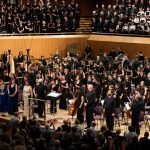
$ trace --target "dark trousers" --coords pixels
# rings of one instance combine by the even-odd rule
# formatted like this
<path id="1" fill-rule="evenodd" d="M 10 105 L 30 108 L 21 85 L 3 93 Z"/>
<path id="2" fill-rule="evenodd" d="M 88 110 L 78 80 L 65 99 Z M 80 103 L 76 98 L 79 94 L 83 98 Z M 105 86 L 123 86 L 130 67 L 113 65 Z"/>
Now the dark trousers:
<path id="1" fill-rule="evenodd" d="M 86 120 L 88 129 L 90 126 L 91 128 L 91 124 L 93 120 L 93 109 L 88 109 L 87 107 L 86 112 Z"/>
<path id="2" fill-rule="evenodd" d="M 107 128 L 111 131 L 113 131 L 114 123 L 114 117 L 109 115 L 106 115 L 106 122 Z"/>
<path id="3" fill-rule="evenodd" d="M 38 101 L 38 113 L 39 117 L 42 117 L 43 116 L 44 108 L 44 102 L 40 101 Z"/>
<path id="4" fill-rule="evenodd" d="M 8 114 L 13 115 L 14 115 L 15 110 L 14 112 L 14 104 L 15 106 L 14 101 L 15 100 L 11 97 L 8 97 Z"/>
<path id="5" fill-rule="evenodd" d="M 139 121 L 139 116 L 137 116 L 133 115 L 132 119 L 132 123 L 133 131 L 134 131 L 139 135 L 140 134 Z"/>
<path id="6" fill-rule="evenodd" d="M 51 106 L 50 109 L 51 114 L 52 113 L 56 113 L 57 112 L 56 99 L 55 98 L 51 98 L 50 101 Z"/>
<path id="7" fill-rule="evenodd" d="M 78 108 L 77 111 L 77 118 L 80 122 L 81 123 L 85 122 L 84 121 L 84 113 L 83 115 L 84 108 Z"/>

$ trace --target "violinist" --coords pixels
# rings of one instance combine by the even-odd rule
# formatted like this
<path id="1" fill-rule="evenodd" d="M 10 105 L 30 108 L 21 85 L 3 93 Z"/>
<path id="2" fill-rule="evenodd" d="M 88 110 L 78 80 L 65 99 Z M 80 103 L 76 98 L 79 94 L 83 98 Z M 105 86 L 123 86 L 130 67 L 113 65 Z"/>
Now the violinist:
<path id="1" fill-rule="evenodd" d="M 87 60 L 91 58 L 91 54 L 92 50 L 90 46 L 91 45 L 87 45 L 85 49 L 85 59 L 87 59 Z"/>
<path id="2" fill-rule="evenodd" d="M 115 90 L 116 104 L 116 108 L 118 111 L 120 107 L 123 94 L 123 90 L 122 92 L 119 84 L 120 83 L 116 83 L 115 86 Z"/>
<path id="3" fill-rule="evenodd" d="M 60 86 L 62 94 L 59 105 L 59 108 L 62 109 L 66 110 L 67 108 L 67 102 L 66 101 L 69 89 L 68 83 L 64 75 L 61 76 Z"/>
<path id="4" fill-rule="evenodd" d="M 22 51 L 20 51 L 18 57 L 18 63 L 23 63 L 24 59 L 24 56 Z"/>

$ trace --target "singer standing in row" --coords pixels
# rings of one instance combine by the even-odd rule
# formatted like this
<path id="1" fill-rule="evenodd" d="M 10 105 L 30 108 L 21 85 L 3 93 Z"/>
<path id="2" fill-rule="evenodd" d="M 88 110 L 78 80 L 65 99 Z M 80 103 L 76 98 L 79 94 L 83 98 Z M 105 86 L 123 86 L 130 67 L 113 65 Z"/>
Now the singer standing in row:
<path id="1" fill-rule="evenodd" d="M 17 85 L 15 81 L 15 79 L 11 79 L 11 80 L 7 87 L 8 95 L 8 113 L 12 115 L 16 112 L 18 111 L 18 99 L 17 94 L 18 90 Z"/>
<path id="2" fill-rule="evenodd" d="M 85 97 L 86 104 L 85 102 L 86 110 L 86 117 L 87 127 L 85 128 L 90 128 L 91 126 L 91 124 L 93 120 L 93 114 L 95 103 L 96 95 L 94 91 L 94 88 L 92 84 L 88 84 L 87 86 L 87 90 L 88 90 L 86 94 L 86 99 Z"/>

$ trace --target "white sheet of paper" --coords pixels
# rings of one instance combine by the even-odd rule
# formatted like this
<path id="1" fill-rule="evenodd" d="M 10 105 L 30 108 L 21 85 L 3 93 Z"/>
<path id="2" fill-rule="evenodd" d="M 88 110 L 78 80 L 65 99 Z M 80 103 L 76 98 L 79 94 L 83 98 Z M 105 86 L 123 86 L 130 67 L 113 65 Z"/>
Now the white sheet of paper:
<path id="1" fill-rule="evenodd" d="M 51 97 L 56 97 L 54 98 L 61 96 L 63 94 L 60 93 L 52 92 L 50 93 L 46 96 Z"/>
<path id="2" fill-rule="evenodd" d="M 130 108 L 129 104 L 127 103 L 125 103 L 125 106 L 128 111 Z"/>
<path id="3" fill-rule="evenodd" d="M 73 99 L 69 99 L 71 100 L 68 100 L 69 104 L 71 105 L 73 101 Z"/>
<path id="4" fill-rule="evenodd" d="M 103 105 L 104 104 L 104 100 L 101 100 L 101 104 Z"/>

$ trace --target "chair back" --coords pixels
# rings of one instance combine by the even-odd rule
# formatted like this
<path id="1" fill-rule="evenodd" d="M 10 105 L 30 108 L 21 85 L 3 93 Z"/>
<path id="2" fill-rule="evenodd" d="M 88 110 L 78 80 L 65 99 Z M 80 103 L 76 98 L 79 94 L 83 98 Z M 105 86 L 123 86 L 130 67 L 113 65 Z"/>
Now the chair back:
<path id="1" fill-rule="evenodd" d="M 145 121 L 144 120 L 144 111 L 141 111 L 140 114 L 139 122 Z"/>
<path id="2" fill-rule="evenodd" d="M 102 106 L 96 106 L 94 109 L 95 116 L 96 115 L 101 115 L 103 111 L 103 110 Z"/>

